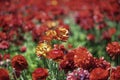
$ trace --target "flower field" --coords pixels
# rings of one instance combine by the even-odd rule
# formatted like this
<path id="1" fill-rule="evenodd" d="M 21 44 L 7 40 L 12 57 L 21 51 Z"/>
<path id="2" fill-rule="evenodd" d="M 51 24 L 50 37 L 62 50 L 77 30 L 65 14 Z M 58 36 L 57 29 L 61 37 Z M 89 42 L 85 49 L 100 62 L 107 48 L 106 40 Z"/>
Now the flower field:
<path id="1" fill-rule="evenodd" d="M 0 0 L 0 80 L 120 80 L 120 0 Z"/>

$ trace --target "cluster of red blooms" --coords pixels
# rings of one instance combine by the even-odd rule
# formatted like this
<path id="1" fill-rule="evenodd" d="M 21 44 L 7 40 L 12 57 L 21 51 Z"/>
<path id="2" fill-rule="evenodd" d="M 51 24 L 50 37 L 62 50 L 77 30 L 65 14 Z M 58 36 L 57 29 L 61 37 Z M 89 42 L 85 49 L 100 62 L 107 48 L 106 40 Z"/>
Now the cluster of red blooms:
<path id="1" fill-rule="evenodd" d="M 87 80 L 88 79 L 93 80 L 107 80 L 110 76 L 110 80 L 119 80 L 120 78 L 120 66 L 119 66 L 111 71 L 111 64 L 102 58 L 99 59 L 94 57 L 93 56 L 86 48 L 82 47 L 76 48 L 77 49 L 68 50 L 63 46 L 59 45 L 55 45 L 53 49 L 49 43 L 54 39 L 65 41 L 68 39 L 69 30 L 69 26 L 65 24 L 62 20 L 63 17 L 70 12 L 76 12 L 75 19 L 76 23 L 80 25 L 83 29 L 88 30 L 92 28 L 97 24 L 99 30 L 107 26 L 105 22 L 104 21 L 106 15 L 108 19 L 109 19 L 113 21 L 119 22 L 120 18 L 120 10 L 119 4 L 120 6 L 120 1 L 118 0 L 107 0 L 103 1 L 99 0 L 85 0 L 87 1 L 79 0 L 27 0 L 0 0 L 0 6 L 1 4 L 0 11 L 0 49 L 4 50 L 9 48 L 11 44 L 11 43 L 15 43 L 17 45 L 21 45 L 24 40 L 24 33 L 29 32 L 32 34 L 34 42 L 35 41 L 41 41 L 38 45 L 36 49 L 36 53 L 38 57 L 43 56 L 54 60 L 58 62 L 60 70 L 64 70 L 69 77 L 70 78 L 66 80 L 72 80 L 70 79 L 74 77 L 70 77 L 75 75 L 69 75 L 69 71 L 73 71 L 73 73 L 77 74 L 76 76 L 80 78 L 85 79 L 86 79 L 86 77 L 82 77 L 87 75 Z M 24 56 L 20 55 L 16 55 L 11 60 L 9 55 L 4 55 L 2 58 L 2 55 L 0 55 L 0 67 L 4 58 L 4 60 L 8 60 L 9 59 L 12 66 L 14 72 L 13 76 L 18 77 L 20 77 L 21 72 L 26 69 L 28 68 L 28 64 Z M 120 55 L 120 44 L 117 42 L 111 42 L 113 43 L 109 43 L 106 49 L 108 53 L 111 57 L 116 57 Z M 35 80 L 46 80 L 46 79 L 48 75 L 48 70 L 43 68 L 37 68 L 32 74 L 32 79 Z M 102 38 L 105 39 L 109 40 L 116 31 L 116 28 L 111 28 L 104 32 Z M 9 74 L 7 70 L 2 68 L 0 70 L 1 75 L 0 76 L 0 80 L 10 80 Z M 93 41 L 95 40 L 95 36 L 93 34 L 89 34 L 87 37 L 88 40 Z M 25 52 L 26 51 L 26 47 L 22 46 L 20 50 L 21 52 Z M 76 71 L 77 68 L 81 68 L 81 70 Z M 83 72 L 86 71 L 88 72 Z"/>
<path id="2" fill-rule="evenodd" d="M 62 32 L 62 30 L 64 29 L 58 28 L 52 31 L 51 30 L 46 33 L 48 35 L 44 36 L 43 37 L 45 31 L 54 27 L 58 26 L 62 27 L 66 26 L 67 29 L 67 25 L 63 24 L 62 20 L 61 19 L 59 23 L 59 21 L 62 17 L 59 16 L 65 14 L 65 11 L 63 7 L 61 7 L 62 3 L 65 3 L 66 1 L 59 0 L 51 1 L 44 0 L 39 0 L 33 1 L 35 0 L 30 0 L 29 2 L 26 0 L 1 0 L 0 3 L 1 7 L 0 8 L 0 49 L 8 49 L 10 47 L 11 43 L 15 43 L 17 45 L 21 45 L 24 40 L 25 40 L 23 36 L 25 32 L 28 32 L 32 33 L 33 37 L 33 40 L 38 41 L 45 38 L 45 40 L 49 36 L 51 40 L 51 37 L 56 37 L 56 35 L 58 35 L 60 37 L 61 37 L 62 34 L 57 34 L 60 33 L 61 31 L 64 35 L 64 31 Z M 58 20 L 58 25 L 56 21 L 54 20 Z M 46 24 L 40 24 L 44 22 Z M 59 38 L 57 37 L 58 39 L 62 39 L 60 38 Z M 63 37 L 64 39 L 67 37 Z M 52 36 L 49 35 L 53 34 Z M 58 18 L 59 17 L 61 18 Z"/>
<path id="3" fill-rule="evenodd" d="M 78 23 L 83 29 L 88 30 L 94 27 L 96 23 L 97 25 L 98 23 L 98 28 L 101 29 L 105 27 L 106 27 L 106 23 L 105 23 L 104 19 L 107 18 L 110 20 L 118 22 L 120 21 L 120 10 L 119 12 L 120 6 L 119 8 L 120 3 L 119 0 L 111 0 L 107 1 L 109 0 L 104 1 L 98 0 L 89 0 L 91 1 L 87 0 L 86 1 L 80 0 L 76 0 L 74 1 L 70 1 L 68 5 L 72 8 L 70 9 L 77 11 L 76 19 L 76 23 Z"/>
<path id="4" fill-rule="evenodd" d="M 0 66 L 5 68 L 11 65 L 12 65 L 13 71 L 13 77 L 17 77 L 15 79 L 19 77 L 20 77 L 21 72 L 25 69 L 27 69 L 28 65 L 28 64 L 25 58 L 21 55 L 18 55 L 14 56 L 11 60 L 10 54 L 5 54 L 2 58 L 2 55 L 0 55 Z M 9 74 L 7 70 L 2 68 L 0 69 L 1 75 L 0 76 L 0 80 L 10 80 Z"/>
<path id="5" fill-rule="evenodd" d="M 12 66 L 13 70 L 13 78 L 16 80 L 18 79 L 16 78 L 19 78 L 21 74 L 22 71 L 28 68 L 28 64 L 24 56 L 20 55 L 18 55 L 14 56 L 11 60 L 10 58 L 10 55 L 6 54 L 3 56 L 3 59 L 8 61 L 9 58 L 9 62 Z M 48 75 L 48 70 L 43 68 L 39 68 L 35 69 L 35 70 L 32 74 L 32 79 L 35 80 L 46 80 L 46 78 Z M 0 79 L 1 80 L 10 80 L 11 78 L 9 77 L 11 77 L 8 71 L 9 70 L 4 69 L 4 68 L 0 68 L 0 74 L 1 72 Z M 0 55 L 0 63 L 2 63 L 2 59 L 2 55 Z M 2 64 L 0 65 L 1 67 L 4 65 Z"/>
<path id="6" fill-rule="evenodd" d="M 62 45 L 54 45 L 54 48 L 49 50 L 50 51 L 46 52 L 46 56 L 43 56 L 50 59 L 52 59 L 58 62 L 60 70 L 64 70 L 68 76 L 67 75 L 67 80 L 78 80 L 82 79 L 85 80 L 83 79 L 92 80 L 108 80 L 106 79 L 110 78 L 110 80 L 119 80 L 120 78 L 119 76 L 120 73 L 118 69 L 119 69 L 119 65 L 115 70 L 112 66 L 111 68 L 111 64 L 102 57 L 100 59 L 93 57 L 91 53 L 84 47 L 79 47 L 75 49 L 69 50 L 68 50 Z M 108 44 L 107 49 L 108 53 L 109 53 L 116 56 L 117 55 L 119 55 L 119 48 L 120 50 L 118 43 L 119 42 L 113 42 Z M 74 69 L 79 69 L 79 68 L 83 69 L 79 71 L 80 70 L 76 70 Z M 74 71 L 71 73 L 69 73 L 69 71 Z M 83 71 L 86 70 L 85 72 Z M 43 55 L 42 53 L 41 55 Z M 118 75 L 116 75 L 117 73 Z M 85 76 L 86 74 L 86 78 Z M 77 74 L 74 74 L 75 73 Z"/>
<path id="7" fill-rule="evenodd" d="M 117 32 L 116 28 L 114 27 L 110 28 L 108 28 L 108 29 L 103 31 L 100 33 L 101 37 L 99 37 L 100 42 L 102 40 L 111 41 L 112 40 L 112 36 L 113 38 Z M 89 33 L 88 32 L 87 37 L 86 39 L 89 41 L 94 42 L 97 40 L 97 36 L 94 34 Z M 119 36 L 116 37 L 119 38 Z"/>
<path id="8" fill-rule="evenodd" d="M 75 69 L 80 68 L 84 70 L 86 70 L 90 73 L 89 78 L 91 80 L 106 80 L 110 77 L 112 76 L 110 74 L 111 70 L 111 64 L 105 60 L 104 59 L 103 57 L 99 59 L 94 57 L 93 56 L 85 47 L 79 47 L 75 49 L 69 50 L 68 50 L 62 45 L 54 45 L 54 46 L 53 50 L 50 44 L 48 44 L 47 39 L 44 43 L 40 43 L 37 47 L 36 49 L 36 53 L 39 57 L 43 56 L 50 59 L 57 61 L 59 65 L 60 70 L 64 70 L 65 72 L 69 74 L 69 71 L 73 71 L 72 75 L 69 75 L 68 80 L 72 80 L 70 79 L 76 80 L 80 80 L 75 78 L 73 79 L 74 74 L 73 74 Z M 110 42 L 106 48 L 109 54 L 113 56 L 115 56 L 119 55 L 119 48 L 120 50 L 119 43 L 117 42 L 112 42 L 111 44 Z M 81 74 L 79 75 L 77 76 L 80 77 L 80 75 L 82 75 L 82 73 L 83 72 L 79 71 L 75 74 Z M 115 33 L 114 32 L 112 33 L 109 29 L 108 31 L 111 35 Z M 118 77 L 119 76 L 115 76 L 114 79 Z M 81 77 L 85 79 L 87 77 Z M 114 74 L 113 71 L 112 74 Z M 102 76 L 101 74 L 102 72 Z M 84 72 L 83 73 L 84 75 Z"/>

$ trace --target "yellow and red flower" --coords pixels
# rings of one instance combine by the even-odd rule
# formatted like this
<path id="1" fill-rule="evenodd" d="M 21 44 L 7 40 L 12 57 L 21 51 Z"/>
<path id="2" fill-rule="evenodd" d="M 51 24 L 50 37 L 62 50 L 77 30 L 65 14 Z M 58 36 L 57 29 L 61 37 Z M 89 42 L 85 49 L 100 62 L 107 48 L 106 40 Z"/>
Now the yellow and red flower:
<path id="1" fill-rule="evenodd" d="M 47 54 L 51 49 L 52 48 L 51 45 L 47 42 L 40 42 L 36 48 L 36 55 L 40 57 L 41 56 L 45 56 L 45 58 Z"/>
<path id="2" fill-rule="evenodd" d="M 69 33 L 68 29 L 67 29 L 63 27 L 58 27 L 56 30 L 57 35 L 57 39 L 62 41 L 66 41 L 69 37 Z"/>

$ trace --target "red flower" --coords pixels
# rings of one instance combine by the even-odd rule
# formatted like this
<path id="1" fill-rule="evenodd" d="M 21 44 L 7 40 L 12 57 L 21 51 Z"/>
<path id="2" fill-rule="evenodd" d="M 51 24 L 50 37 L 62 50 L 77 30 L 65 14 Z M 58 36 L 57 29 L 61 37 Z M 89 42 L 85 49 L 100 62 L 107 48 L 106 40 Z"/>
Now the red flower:
<path id="1" fill-rule="evenodd" d="M 54 48 L 56 49 L 54 49 L 47 53 L 47 57 L 54 60 L 58 60 L 58 61 L 62 59 L 63 59 L 64 54 L 62 50 L 58 49 Z"/>
<path id="2" fill-rule="evenodd" d="M 112 36 L 116 33 L 116 28 L 110 28 L 106 31 L 104 31 L 102 35 L 103 39 L 110 40 Z"/>
<path id="3" fill-rule="evenodd" d="M 72 52 L 69 52 L 65 55 L 63 60 L 61 61 L 59 65 L 60 67 L 60 69 L 62 69 L 66 72 L 71 71 L 75 69 L 74 60 L 73 61 L 74 57 L 74 52 L 70 51 Z"/>
<path id="4" fill-rule="evenodd" d="M 8 54 L 4 54 L 3 59 L 5 60 L 10 59 L 10 54 L 6 53 Z"/>
<path id="5" fill-rule="evenodd" d="M 113 70 L 111 76 L 110 75 L 110 80 L 120 80 L 120 66 L 118 66 L 116 70 Z"/>
<path id="6" fill-rule="evenodd" d="M 33 39 L 39 41 L 39 39 L 48 29 L 48 27 L 43 25 L 42 25 L 38 27 L 35 27 L 32 31 L 32 33 Z"/>
<path id="7" fill-rule="evenodd" d="M 111 42 L 113 43 L 108 43 L 107 48 L 106 46 L 106 50 L 110 56 L 114 58 L 119 56 L 120 54 L 120 43 L 116 42 Z"/>
<path id="8" fill-rule="evenodd" d="M 109 73 L 108 70 L 107 70 L 100 68 L 96 68 L 92 70 L 90 74 L 90 80 L 108 80 Z"/>
<path id="9" fill-rule="evenodd" d="M 116 32 L 116 28 L 109 28 L 108 31 L 109 35 L 111 36 L 115 34 Z"/>
<path id="10" fill-rule="evenodd" d="M 87 36 L 87 40 L 92 41 L 96 40 L 95 39 L 95 36 L 92 34 L 88 34 Z"/>
<path id="11" fill-rule="evenodd" d="M 105 60 L 104 57 L 102 57 L 99 59 L 95 58 L 94 60 L 96 69 L 97 68 L 100 68 L 109 70 L 111 66 L 110 63 Z"/>
<path id="12" fill-rule="evenodd" d="M 97 26 L 99 30 L 103 29 L 108 25 L 104 22 L 100 22 L 98 26 Z"/>
<path id="13" fill-rule="evenodd" d="M 6 33 L 2 32 L 0 32 L 0 41 L 3 40 L 7 39 L 7 37 Z"/>
<path id="14" fill-rule="evenodd" d="M 35 80 L 46 80 L 46 79 L 48 75 L 48 70 L 43 68 L 37 68 L 37 70 L 36 68 L 32 74 L 32 79 Z"/>
<path id="15" fill-rule="evenodd" d="M 60 15 L 58 16 L 63 15 L 64 15 L 65 12 L 64 11 L 60 6 L 50 6 L 47 8 L 47 12 L 52 14 L 54 17 Z"/>
<path id="16" fill-rule="evenodd" d="M 7 70 L 1 68 L 0 71 L 0 80 L 10 80 L 9 75 Z"/>
<path id="17" fill-rule="evenodd" d="M 101 13 L 99 7 L 96 7 L 93 12 L 94 15 L 93 18 L 96 23 L 102 22 L 104 18 L 104 14 Z"/>
<path id="18" fill-rule="evenodd" d="M 94 65 L 94 61 L 92 60 L 94 60 L 91 54 L 90 52 L 89 54 L 89 52 L 86 48 L 82 47 L 78 47 L 80 48 L 76 49 L 75 50 L 74 60 L 75 66 L 80 67 L 84 69 L 92 69 L 90 68 Z"/>
<path id="19" fill-rule="evenodd" d="M 13 57 L 12 60 L 12 67 L 17 71 L 21 71 L 27 68 L 28 66 L 28 64 L 25 58 L 21 55 L 17 55 Z"/>
<path id="20" fill-rule="evenodd" d="M 5 41 L 1 41 L 3 42 L 0 42 L 0 49 L 8 49 L 9 47 L 9 42 Z"/>
<path id="21" fill-rule="evenodd" d="M 20 49 L 21 52 L 26 52 L 26 47 L 24 46 L 23 45 Z"/>

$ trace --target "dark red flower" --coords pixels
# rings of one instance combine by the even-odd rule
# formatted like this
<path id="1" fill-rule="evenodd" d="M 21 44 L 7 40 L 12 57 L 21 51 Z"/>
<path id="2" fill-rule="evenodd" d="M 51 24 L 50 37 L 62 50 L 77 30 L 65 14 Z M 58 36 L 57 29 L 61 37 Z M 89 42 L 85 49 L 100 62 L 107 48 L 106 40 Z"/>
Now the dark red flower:
<path id="1" fill-rule="evenodd" d="M 115 34 L 116 32 L 116 28 L 112 27 L 114 28 L 109 28 L 108 31 L 109 35 L 111 36 Z"/>
<path id="2" fill-rule="evenodd" d="M 10 80 L 9 74 L 7 70 L 0 68 L 0 80 Z"/>
<path id="3" fill-rule="evenodd" d="M 0 41 L 3 40 L 7 39 L 7 36 L 5 32 L 0 32 Z"/>
<path id="4" fill-rule="evenodd" d="M 117 69 L 113 70 L 112 71 L 110 78 L 110 80 L 120 80 L 120 66 L 118 66 Z"/>
<path id="5" fill-rule="evenodd" d="M 102 22 L 104 19 L 104 14 L 101 12 L 100 11 L 99 7 L 96 7 L 93 12 L 94 15 L 93 16 L 94 21 L 97 23 Z"/>
<path id="6" fill-rule="evenodd" d="M 92 41 L 96 40 L 95 39 L 95 36 L 92 34 L 88 34 L 87 36 L 87 40 Z"/>
<path id="7" fill-rule="evenodd" d="M 12 67 L 17 71 L 21 71 L 25 69 L 27 69 L 28 65 L 28 64 L 25 58 L 21 55 L 17 55 L 13 57 L 12 60 Z"/>
<path id="8" fill-rule="evenodd" d="M 49 27 L 42 25 L 38 27 L 35 27 L 32 31 L 32 33 L 33 39 L 39 41 L 40 40 L 39 37 L 40 39 L 42 35 L 46 33 L 45 32 L 49 29 L 47 28 Z"/>
<path id="9" fill-rule="evenodd" d="M 54 60 L 58 60 L 58 61 L 62 59 L 63 59 L 64 54 L 62 50 L 58 49 L 56 49 L 56 48 L 52 50 L 47 53 L 47 57 Z"/>
<path id="10" fill-rule="evenodd" d="M 116 42 L 111 42 L 110 44 L 109 42 L 106 48 L 106 50 L 111 57 L 115 58 L 119 56 L 120 54 L 120 43 Z"/>
<path id="11" fill-rule="evenodd" d="M 32 74 L 32 79 L 35 80 L 46 80 L 46 79 L 48 75 L 48 70 L 43 68 L 37 68 L 37 70 L 36 68 Z"/>
<path id="12" fill-rule="evenodd" d="M 22 46 L 20 49 L 21 52 L 26 52 L 26 46 Z"/>
<path id="13" fill-rule="evenodd" d="M 90 73 L 90 80 L 108 80 L 109 73 L 108 70 L 107 70 L 100 68 L 97 68 L 93 69 Z"/>
<path id="14" fill-rule="evenodd" d="M 24 31 L 29 32 L 27 31 L 31 31 L 34 27 L 34 23 L 30 22 L 27 22 L 25 26 L 23 27 Z"/>
<path id="15" fill-rule="evenodd" d="M 5 53 L 3 57 L 4 60 L 10 59 L 10 54 L 6 53 Z"/>
<path id="16" fill-rule="evenodd" d="M 63 70 L 67 73 L 69 71 L 71 71 L 75 69 L 76 67 L 74 65 L 74 61 L 64 60 L 62 60 L 59 65 L 61 71 L 62 70 Z"/>
<path id="17" fill-rule="evenodd" d="M 110 28 L 106 31 L 104 31 L 102 35 L 103 39 L 107 40 L 111 40 L 112 36 L 116 33 L 116 28 Z"/>
<path id="18" fill-rule="evenodd" d="M 97 26 L 99 30 L 103 29 L 108 26 L 107 25 L 105 22 L 104 22 L 100 22 L 98 26 Z"/>
<path id="19" fill-rule="evenodd" d="M 101 59 L 94 58 L 95 65 L 93 65 L 97 68 L 101 68 L 104 69 L 109 70 L 111 66 L 110 63 L 105 60 L 104 57 L 99 58 Z"/>
<path id="20" fill-rule="evenodd" d="M 9 47 L 9 42 L 5 41 L 1 41 L 3 42 L 0 42 L 0 49 L 8 49 Z"/>
<path id="21" fill-rule="evenodd" d="M 60 17 L 60 15 L 64 15 L 64 10 L 59 6 L 50 6 L 47 8 L 47 12 L 51 14 L 55 17 L 59 15 Z"/>
<path id="22" fill-rule="evenodd" d="M 66 72 L 74 70 L 76 68 L 74 64 L 74 52 L 70 51 L 72 52 L 68 52 L 64 57 L 64 58 L 59 64 L 60 69 L 64 70 Z"/>

